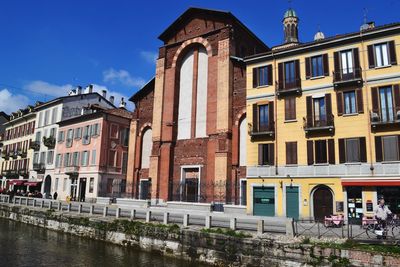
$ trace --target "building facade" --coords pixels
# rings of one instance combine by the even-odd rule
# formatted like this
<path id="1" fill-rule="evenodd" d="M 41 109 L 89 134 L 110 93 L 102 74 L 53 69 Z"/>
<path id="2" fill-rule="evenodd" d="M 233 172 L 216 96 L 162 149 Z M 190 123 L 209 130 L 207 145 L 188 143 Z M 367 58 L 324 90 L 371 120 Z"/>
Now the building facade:
<path id="1" fill-rule="evenodd" d="M 108 108 L 115 108 L 114 103 L 114 96 L 107 100 L 106 91 L 101 95 L 93 91 L 93 86 L 90 85 L 84 89 L 78 87 L 70 92 L 68 96 L 60 97 L 42 104 L 35 108 L 37 115 L 37 122 L 35 128 L 33 146 L 34 151 L 30 169 L 30 180 L 33 182 L 42 182 L 41 192 L 49 195 L 53 192 L 52 188 L 55 184 L 54 170 L 55 166 L 55 149 L 57 137 L 59 136 L 58 123 L 81 115 L 91 111 L 88 109 L 93 105 Z"/>
<path id="2" fill-rule="evenodd" d="M 364 216 L 371 216 L 379 194 L 383 195 L 393 212 L 400 213 L 400 146 L 400 112 L 399 67 L 397 63 L 400 40 L 400 24 L 393 24 L 377 27 L 372 23 L 364 24 L 358 32 L 327 38 L 319 31 L 312 42 L 300 43 L 297 36 L 298 16 L 290 9 L 283 18 L 285 43 L 265 53 L 246 58 L 247 70 L 247 112 L 249 120 L 247 183 L 248 214 L 322 219 L 331 214 L 341 214 L 350 219 L 360 220 Z"/>
<path id="3" fill-rule="evenodd" d="M 243 57 L 267 51 L 268 47 L 234 16 L 229 12 L 192 8 L 185 12 L 158 37 L 163 42 L 157 61 L 153 95 L 142 94 L 153 99 L 152 120 L 141 123 L 140 117 L 136 118 L 138 126 L 132 134 L 138 142 L 129 155 L 138 154 L 129 162 L 135 162 L 134 170 L 129 173 L 129 182 L 133 185 L 128 187 L 134 197 L 144 197 L 159 201 L 211 202 L 240 204 L 240 179 L 246 177 L 245 158 L 245 142 L 242 142 L 242 152 L 239 148 L 241 138 L 245 133 L 242 122 L 246 120 L 246 72 Z M 150 144 L 150 133 L 152 149 L 142 149 L 141 143 Z M 141 160 L 143 152 L 150 154 L 150 160 Z M 139 97 L 135 101 L 140 102 L 143 100 Z M 143 124 L 152 122 L 143 128 Z M 140 194 L 149 190 L 149 194 Z"/>
<path id="4" fill-rule="evenodd" d="M 54 181 L 51 193 L 57 192 L 60 199 L 65 199 L 68 195 L 72 200 L 81 201 L 91 201 L 98 197 L 124 197 L 126 189 L 126 177 L 128 157 L 129 131 L 131 120 L 131 114 L 125 108 L 113 109 L 107 109 L 97 107 L 89 110 L 87 114 L 59 122 L 59 137 L 56 144 L 56 150 L 54 176 Z"/>

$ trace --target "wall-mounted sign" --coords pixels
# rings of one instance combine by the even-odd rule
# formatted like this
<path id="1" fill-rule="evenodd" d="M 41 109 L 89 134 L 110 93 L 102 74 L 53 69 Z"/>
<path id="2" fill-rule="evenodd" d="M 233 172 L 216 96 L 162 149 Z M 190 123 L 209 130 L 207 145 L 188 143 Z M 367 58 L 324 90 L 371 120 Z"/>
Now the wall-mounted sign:
<path id="1" fill-rule="evenodd" d="M 367 200 L 366 205 L 366 211 L 369 212 L 373 212 L 373 202 L 371 200 Z"/>
<path id="2" fill-rule="evenodd" d="M 336 212 L 343 212 L 344 210 L 344 202 L 342 201 L 336 201 Z"/>

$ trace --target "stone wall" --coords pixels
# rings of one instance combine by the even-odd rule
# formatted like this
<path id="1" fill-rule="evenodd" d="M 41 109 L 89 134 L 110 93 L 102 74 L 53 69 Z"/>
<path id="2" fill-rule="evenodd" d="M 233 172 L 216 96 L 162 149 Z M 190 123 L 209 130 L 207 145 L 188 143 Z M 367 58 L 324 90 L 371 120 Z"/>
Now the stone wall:
<path id="1" fill-rule="evenodd" d="M 0 217 L 9 219 L 57 231 L 105 241 L 120 245 L 140 247 L 141 249 L 158 251 L 164 255 L 182 258 L 191 261 L 198 261 L 221 266 L 233 265 L 238 266 L 400 266 L 400 257 L 354 250 L 338 249 L 290 241 L 280 241 L 269 238 L 246 238 L 245 235 L 227 231 L 219 233 L 214 233 L 210 231 L 183 229 L 176 225 L 169 225 L 146 223 L 139 221 L 118 220 L 110 219 L 105 220 L 98 217 L 76 216 L 66 213 L 40 209 L 32 209 L 4 204 L 0 204 Z"/>

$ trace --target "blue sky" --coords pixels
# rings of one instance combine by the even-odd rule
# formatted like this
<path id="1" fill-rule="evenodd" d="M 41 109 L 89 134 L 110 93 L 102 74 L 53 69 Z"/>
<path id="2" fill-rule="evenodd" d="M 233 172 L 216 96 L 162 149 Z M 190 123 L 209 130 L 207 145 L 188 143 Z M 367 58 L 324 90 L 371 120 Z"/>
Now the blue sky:
<path id="1" fill-rule="evenodd" d="M 233 13 L 269 46 L 277 45 L 282 42 L 283 37 L 281 20 L 284 12 L 288 7 L 288 1 L 280 0 L 170 0 L 166 1 L 90 0 L 34 0 L 1 0 L 0 5 L 0 110 L 13 111 L 36 100 L 47 100 L 65 94 L 73 85 L 95 84 L 98 90 L 106 88 L 118 99 L 122 96 L 129 97 L 144 83 L 155 74 L 155 57 L 161 42 L 157 38 L 162 31 L 190 6 L 227 10 Z M 319 26 L 326 36 L 334 35 L 358 30 L 363 21 L 364 8 L 368 9 L 368 20 L 373 21 L 378 25 L 399 21 L 400 0 L 341 0 L 331 1 L 309 0 L 293 0 L 291 4 L 300 18 L 300 41 L 311 41 Z"/>

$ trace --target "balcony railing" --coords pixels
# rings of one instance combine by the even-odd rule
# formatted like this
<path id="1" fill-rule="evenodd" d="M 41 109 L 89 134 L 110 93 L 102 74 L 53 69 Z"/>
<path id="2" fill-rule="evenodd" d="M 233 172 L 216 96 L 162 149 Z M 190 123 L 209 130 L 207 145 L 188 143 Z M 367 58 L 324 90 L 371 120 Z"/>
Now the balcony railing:
<path id="1" fill-rule="evenodd" d="M 33 163 L 33 170 L 37 172 L 37 173 L 41 173 L 41 174 L 45 172 L 45 164 L 43 163 Z"/>
<path id="2" fill-rule="evenodd" d="M 23 158 L 27 156 L 27 151 L 23 150 L 24 149 L 20 149 L 17 151 L 17 155 Z"/>
<path id="3" fill-rule="evenodd" d="M 252 124 L 249 124 L 249 135 L 253 138 L 255 138 L 260 137 L 258 138 L 265 137 L 273 137 L 275 132 L 275 127 L 274 122 L 270 122 L 266 124 L 261 124 L 254 128 Z"/>
<path id="4" fill-rule="evenodd" d="M 371 119 L 371 127 L 374 129 L 378 129 L 388 127 L 396 127 L 400 126 L 400 111 L 395 108 L 385 109 L 387 108 L 381 108 L 383 109 L 375 110 L 371 111 L 370 115 Z"/>
<path id="5" fill-rule="evenodd" d="M 70 175 L 77 175 L 79 172 L 79 166 L 69 166 L 64 168 L 66 169 L 64 170 L 65 174 Z"/>
<path id="6" fill-rule="evenodd" d="M 4 160 L 8 160 L 9 158 L 9 153 L 6 151 L 2 151 L 1 156 Z"/>
<path id="7" fill-rule="evenodd" d="M 16 159 L 17 159 L 18 155 L 18 151 L 11 151 L 10 154 L 11 158 Z"/>
<path id="8" fill-rule="evenodd" d="M 293 93 L 301 93 L 301 79 L 292 79 L 294 80 L 286 81 L 280 81 L 276 82 L 276 87 L 277 95 L 280 96 Z"/>
<path id="9" fill-rule="evenodd" d="M 50 136 L 51 137 L 43 137 L 43 142 L 45 146 L 49 148 L 53 148 L 55 147 L 56 139 L 54 137 Z"/>
<path id="10" fill-rule="evenodd" d="M 328 115 L 317 118 L 314 116 L 308 116 L 303 118 L 304 125 L 303 126 L 306 133 L 317 132 L 323 132 L 332 133 L 334 130 L 334 116 L 332 115 Z"/>
<path id="11" fill-rule="evenodd" d="M 38 151 L 40 148 L 40 141 L 31 141 L 30 146 L 29 148 L 35 150 L 33 151 Z"/>
<path id="12" fill-rule="evenodd" d="M 27 169 L 20 169 L 19 171 L 18 169 L 18 173 L 21 177 L 22 176 L 26 177 L 29 173 Z"/>
<path id="13" fill-rule="evenodd" d="M 351 84 L 361 84 L 362 82 L 362 77 L 361 72 L 362 74 L 362 69 L 360 68 L 352 68 L 350 69 L 341 69 L 337 71 L 333 71 L 333 83 L 335 87 L 338 87 Z"/>

